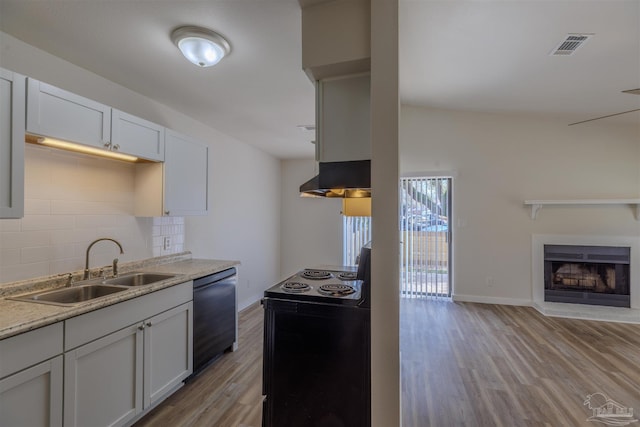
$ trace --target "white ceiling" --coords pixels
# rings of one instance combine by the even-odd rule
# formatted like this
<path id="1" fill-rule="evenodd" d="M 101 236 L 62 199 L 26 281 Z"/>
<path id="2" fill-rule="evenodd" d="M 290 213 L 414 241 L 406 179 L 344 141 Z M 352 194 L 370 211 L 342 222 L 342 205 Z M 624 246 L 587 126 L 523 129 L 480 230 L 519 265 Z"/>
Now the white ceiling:
<path id="1" fill-rule="evenodd" d="M 0 30 L 180 111 L 219 130 L 281 158 L 311 157 L 313 133 L 297 129 L 297 125 L 314 124 L 314 88 L 301 69 L 301 18 L 298 0 L 0 0 Z M 400 0 L 400 86 L 402 103 L 445 109 L 561 115 L 569 122 L 640 108 L 640 96 L 620 93 L 626 89 L 640 88 L 640 0 L 536 0 L 464 1 Z M 223 34 L 232 44 L 232 54 L 215 67 L 200 69 L 185 61 L 168 37 L 172 29 L 185 24 L 205 26 Z M 571 57 L 549 57 L 550 51 L 569 33 L 592 33 L 596 34 Z M 640 114 L 634 113 L 612 119 L 640 124 Z"/>
<path id="2" fill-rule="evenodd" d="M 640 95 L 621 94 L 622 90 L 640 88 L 640 0 L 492 1 L 400 1 L 400 81 L 402 102 L 439 108 L 535 114 L 566 114 L 569 122 L 640 108 Z M 571 56 L 552 56 L 548 54 L 570 33 L 593 33 L 593 37 Z M 640 116 L 631 114 L 625 118 L 638 121 Z"/>

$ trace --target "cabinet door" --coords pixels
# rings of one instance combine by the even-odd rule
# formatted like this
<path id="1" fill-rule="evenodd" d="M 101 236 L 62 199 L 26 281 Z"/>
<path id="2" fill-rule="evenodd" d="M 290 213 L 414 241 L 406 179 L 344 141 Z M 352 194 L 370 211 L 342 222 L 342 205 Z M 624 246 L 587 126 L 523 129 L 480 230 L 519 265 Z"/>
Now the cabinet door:
<path id="1" fill-rule="evenodd" d="M 201 142 L 167 129 L 165 139 L 164 188 L 164 215 L 180 216 L 189 215 L 206 215 L 208 208 L 208 146 Z"/>
<path id="2" fill-rule="evenodd" d="M 27 90 L 27 132 L 39 135 L 83 144 L 101 148 L 108 147 L 111 139 L 111 111 L 110 107 L 39 81 L 29 78 Z"/>
<path id="3" fill-rule="evenodd" d="M 118 426 L 126 424 L 142 411 L 143 335 L 143 328 L 141 324 L 123 329 L 71 351 L 65 353 L 64 424 L 68 427 L 103 426 Z"/>
<path id="4" fill-rule="evenodd" d="M 164 161 L 164 127 L 154 123 L 123 112 L 112 108 L 112 150 L 129 154 L 151 160 L 160 161 Z"/>
<path id="5" fill-rule="evenodd" d="M 170 391 L 181 383 L 192 372 L 193 350 L 193 304 L 189 302 L 160 314 L 145 322 L 144 401 L 145 409 L 167 396 Z"/>
<path id="6" fill-rule="evenodd" d="M 10 376 L 0 381 L 0 426 L 62 427 L 63 383 L 63 358 L 61 355 L 49 360 Z"/>
<path id="7" fill-rule="evenodd" d="M 26 77 L 0 68 L 0 218 L 21 218 L 24 213 L 24 144 L 25 122 L 25 87 Z"/>
<path id="8" fill-rule="evenodd" d="M 370 106 L 370 75 L 358 75 L 318 81 L 316 91 L 316 150 L 317 160 L 323 162 L 362 160 L 371 159 Z"/>

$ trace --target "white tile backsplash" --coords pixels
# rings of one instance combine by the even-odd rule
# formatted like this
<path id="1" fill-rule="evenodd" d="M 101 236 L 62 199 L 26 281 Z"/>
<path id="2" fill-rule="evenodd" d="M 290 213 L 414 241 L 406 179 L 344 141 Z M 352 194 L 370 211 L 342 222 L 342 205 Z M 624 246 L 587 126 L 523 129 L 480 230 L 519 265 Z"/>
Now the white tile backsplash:
<path id="1" fill-rule="evenodd" d="M 0 267 L 20 264 L 20 249 L 6 249 L 2 248 L 0 251 Z"/>
<path id="2" fill-rule="evenodd" d="M 21 219 L 0 219 L 0 283 L 84 269 L 86 249 L 91 242 L 100 237 L 114 238 L 120 242 L 124 249 L 124 254 L 119 254 L 118 248 L 111 242 L 99 242 L 91 249 L 90 264 L 92 269 L 111 264 L 112 260 L 116 257 L 125 262 L 184 251 L 184 218 L 138 218 L 133 215 L 135 165 L 127 163 L 48 149 L 26 144 L 25 155 L 25 216 Z M 169 249 L 164 249 L 164 237 L 170 237 Z"/>
<path id="3" fill-rule="evenodd" d="M 52 213 L 51 208 L 52 203 L 51 200 L 35 199 L 25 199 L 25 215 L 49 215 Z"/>
<path id="4" fill-rule="evenodd" d="M 50 230 L 59 229 L 70 229 L 74 228 L 75 222 L 75 217 L 72 215 L 59 216 L 49 215 L 25 215 L 22 219 L 21 230 L 24 231 Z"/>
<path id="5" fill-rule="evenodd" d="M 20 263 L 24 264 L 48 261 L 50 258 L 50 246 L 43 246 L 41 247 L 32 247 L 22 248 L 21 250 Z"/>
<path id="6" fill-rule="evenodd" d="M 3 219 L 5 220 L 0 220 L 0 232 L 20 231 L 21 221 L 18 219 Z M 0 240 L 0 248 L 2 242 Z"/>
<path id="7" fill-rule="evenodd" d="M 18 248 L 38 246 L 42 246 L 50 244 L 50 234 L 46 231 L 17 231 L 15 232 L 11 231 L 9 232 L 0 232 L 0 248 L 4 249 L 11 248 Z M 6 220 L 0 220 L 1 222 Z"/>
<path id="8" fill-rule="evenodd" d="M 153 256 L 161 256 L 180 252 L 184 251 L 184 217 L 157 217 L 153 219 L 153 224 L 152 228 L 153 232 L 152 240 L 153 250 Z M 169 247 L 165 249 L 164 244 L 165 238 L 169 238 Z"/>
<path id="9" fill-rule="evenodd" d="M 0 283 L 9 282 L 38 277 L 45 276 L 56 273 L 50 269 L 50 262 L 39 262 L 41 263 L 25 264 L 20 264 L 0 267 Z"/>

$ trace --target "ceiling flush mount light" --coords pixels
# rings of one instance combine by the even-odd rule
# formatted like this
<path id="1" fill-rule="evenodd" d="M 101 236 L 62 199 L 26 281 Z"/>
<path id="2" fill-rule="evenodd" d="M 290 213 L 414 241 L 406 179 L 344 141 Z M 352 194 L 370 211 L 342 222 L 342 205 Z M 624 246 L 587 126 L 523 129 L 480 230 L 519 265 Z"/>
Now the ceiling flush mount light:
<path id="1" fill-rule="evenodd" d="M 173 42 L 180 50 L 187 60 L 196 65 L 202 67 L 208 67 L 217 64 L 222 58 L 230 53 L 231 48 L 228 42 L 220 35 L 214 31 L 199 27 L 191 26 L 186 26 L 175 29 L 171 34 L 171 38 Z"/>

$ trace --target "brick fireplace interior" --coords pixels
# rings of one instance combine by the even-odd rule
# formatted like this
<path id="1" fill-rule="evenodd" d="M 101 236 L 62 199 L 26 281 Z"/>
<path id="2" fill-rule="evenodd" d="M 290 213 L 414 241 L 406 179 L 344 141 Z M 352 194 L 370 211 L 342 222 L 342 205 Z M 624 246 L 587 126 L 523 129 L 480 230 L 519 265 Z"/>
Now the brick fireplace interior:
<path id="1" fill-rule="evenodd" d="M 630 263 L 631 259 L 629 247 L 607 246 L 548 245 L 544 244 L 544 301 L 608 306 L 617 307 L 630 307 Z"/>

